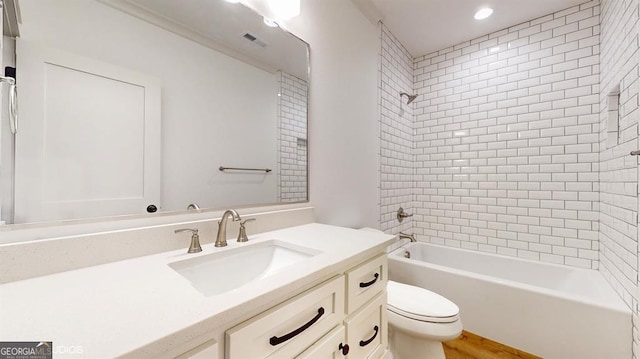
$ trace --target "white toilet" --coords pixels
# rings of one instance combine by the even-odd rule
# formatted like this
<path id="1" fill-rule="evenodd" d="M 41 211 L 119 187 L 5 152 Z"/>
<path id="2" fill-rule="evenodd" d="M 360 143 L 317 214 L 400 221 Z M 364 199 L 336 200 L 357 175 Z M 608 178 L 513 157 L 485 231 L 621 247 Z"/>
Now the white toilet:
<path id="1" fill-rule="evenodd" d="M 459 307 L 449 300 L 437 294 L 425 289 L 388 280 L 387 288 L 388 296 L 387 308 L 390 351 L 393 359 L 445 359 L 442 342 L 456 338 L 462 333 L 462 324 L 459 314 Z"/>

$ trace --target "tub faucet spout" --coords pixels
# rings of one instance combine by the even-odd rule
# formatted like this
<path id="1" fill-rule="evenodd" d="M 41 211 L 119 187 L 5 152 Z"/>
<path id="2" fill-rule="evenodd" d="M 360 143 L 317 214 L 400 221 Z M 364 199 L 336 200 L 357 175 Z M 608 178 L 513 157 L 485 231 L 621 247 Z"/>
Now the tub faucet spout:
<path id="1" fill-rule="evenodd" d="M 414 234 L 408 234 L 401 232 L 399 234 L 399 238 L 402 239 L 409 239 L 411 243 L 412 242 L 417 242 L 417 241 Z"/>

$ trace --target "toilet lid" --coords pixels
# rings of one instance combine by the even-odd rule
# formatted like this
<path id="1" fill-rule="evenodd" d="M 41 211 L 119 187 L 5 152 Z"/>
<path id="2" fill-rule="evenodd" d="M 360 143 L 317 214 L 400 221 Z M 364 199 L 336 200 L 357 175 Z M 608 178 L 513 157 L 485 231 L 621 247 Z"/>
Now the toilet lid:
<path id="1" fill-rule="evenodd" d="M 392 281 L 388 281 L 387 287 L 388 297 L 387 308 L 397 314 L 413 319 L 428 322 L 450 323 L 458 320 L 459 309 L 458 306 L 446 298 L 438 294 L 425 289 Z"/>

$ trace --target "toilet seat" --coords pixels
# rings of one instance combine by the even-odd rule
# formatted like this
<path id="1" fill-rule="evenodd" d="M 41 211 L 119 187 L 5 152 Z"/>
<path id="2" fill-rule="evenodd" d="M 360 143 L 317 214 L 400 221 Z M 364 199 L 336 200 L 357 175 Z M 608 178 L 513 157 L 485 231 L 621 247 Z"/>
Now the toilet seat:
<path id="1" fill-rule="evenodd" d="M 387 308 L 388 310 L 406 318 L 423 322 L 436 323 L 452 323 L 459 320 L 459 307 L 448 299 L 438 294 L 425 289 L 405 284 L 392 281 L 388 281 L 387 287 L 388 297 Z"/>

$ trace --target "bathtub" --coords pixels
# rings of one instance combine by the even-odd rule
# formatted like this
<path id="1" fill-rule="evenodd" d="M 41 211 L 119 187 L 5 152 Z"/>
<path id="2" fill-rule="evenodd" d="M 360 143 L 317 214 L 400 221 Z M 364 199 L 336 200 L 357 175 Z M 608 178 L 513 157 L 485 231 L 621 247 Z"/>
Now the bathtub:
<path id="1" fill-rule="evenodd" d="M 548 359 L 630 359 L 632 347 L 632 319 L 631 311 L 612 289 L 598 271 L 570 267 L 417 242 L 406 245 L 389 254 L 389 279 L 426 288 L 447 297 L 459 306 L 464 329 L 490 339 Z M 410 254 L 410 259 L 405 258 L 405 250 Z"/>

